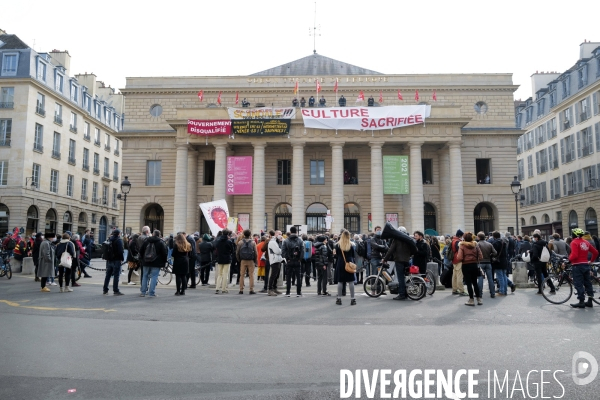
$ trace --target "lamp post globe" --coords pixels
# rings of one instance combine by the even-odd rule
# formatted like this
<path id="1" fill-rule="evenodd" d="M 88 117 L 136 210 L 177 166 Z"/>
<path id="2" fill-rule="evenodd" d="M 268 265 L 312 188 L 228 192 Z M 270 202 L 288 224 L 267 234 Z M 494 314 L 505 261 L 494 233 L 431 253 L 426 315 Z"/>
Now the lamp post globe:
<path id="1" fill-rule="evenodd" d="M 121 182 L 120 186 L 123 196 L 122 196 L 124 208 L 123 223 L 123 232 L 122 230 L 123 237 L 126 233 L 126 206 L 127 194 L 129 194 L 132 185 L 129 181 L 127 176 L 125 176 L 125 179 Z"/>
<path id="2" fill-rule="evenodd" d="M 518 208 L 519 194 L 521 190 L 521 183 L 517 178 L 517 176 L 514 176 L 514 179 L 510 186 L 511 186 L 511 190 L 515 197 L 516 220 L 516 229 L 515 234 L 518 235 L 519 233 L 519 225 Z"/>

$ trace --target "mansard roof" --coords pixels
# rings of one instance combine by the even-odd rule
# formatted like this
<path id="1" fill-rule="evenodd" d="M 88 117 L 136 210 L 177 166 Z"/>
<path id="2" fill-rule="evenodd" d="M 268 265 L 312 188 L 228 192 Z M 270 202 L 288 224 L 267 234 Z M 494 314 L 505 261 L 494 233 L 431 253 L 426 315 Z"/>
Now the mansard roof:
<path id="1" fill-rule="evenodd" d="M 308 76 L 313 75 L 317 76 L 332 75 L 382 75 L 381 73 L 323 56 L 316 53 L 306 57 L 275 67 L 252 74 L 251 76 Z"/>
<path id="2" fill-rule="evenodd" d="M 4 50 L 7 49 L 27 49 L 30 47 L 25 43 L 17 36 L 13 34 L 4 34 L 0 36 L 0 41 L 5 44 L 0 45 L 0 49 Z"/>

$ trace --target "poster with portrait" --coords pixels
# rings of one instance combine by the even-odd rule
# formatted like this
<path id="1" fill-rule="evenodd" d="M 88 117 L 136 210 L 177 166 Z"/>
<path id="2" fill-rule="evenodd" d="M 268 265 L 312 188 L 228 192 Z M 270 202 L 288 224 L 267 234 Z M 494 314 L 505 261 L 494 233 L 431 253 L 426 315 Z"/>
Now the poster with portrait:
<path id="1" fill-rule="evenodd" d="M 216 236 L 218 232 L 222 230 L 227 228 L 228 224 L 229 215 L 228 208 L 226 201 L 224 199 L 205 203 L 200 203 L 199 205 L 213 236 Z"/>

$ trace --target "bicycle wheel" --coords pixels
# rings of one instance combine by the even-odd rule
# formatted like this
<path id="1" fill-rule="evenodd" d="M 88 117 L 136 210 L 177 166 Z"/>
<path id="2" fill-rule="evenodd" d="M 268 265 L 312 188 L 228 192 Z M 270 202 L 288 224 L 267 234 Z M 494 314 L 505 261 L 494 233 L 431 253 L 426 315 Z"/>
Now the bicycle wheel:
<path id="1" fill-rule="evenodd" d="M 0 271 L 0 277 L 4 277 L 6 273 L 6 266 L 3 267 L 5 268 L 1 268 Z"/>
<path id="2" fill-rule="evenodd" d="M 81 277 L 82 275 L 81 268 L 79 265 L 76 270 L 75 279 L 77 282 Z"/>
<path id="3" fill-rule="evenodd" d="M 424 279 L 426 286 L 427 289 L 426 294 L 431 296 L 435 293 L 436 289 L 436 279 L 432 271 L 428 270 Z"/>
<path id="4" fill-rule="evenodd" d="M 373 275 L 368 277 L 364 280 L 363 287 L 366 294 L 370 297 L 380 297 L 382 294 L 385 286 L 383 282 L 375 275 Z"/>
<path id="5" fill-rule="evenodd" d="M 427 295 L 427 288 L 425 283 L 422 278 L 417 278 L 412 276 L 407 279 L 406 288 L 407 296 L 412 300 L 420 300 Z"/>
<path id="6" fill-rule="evenodd" d="M 172 277 L 172 270 L 170 266 L 166 266 L 160 270 L 158 279 L 159 283 L 163 285 L 167 285 L 171 283 Z"/>
<path id="7" fill-rule="evenodd" d="M 8 265 L 6 265 L 6 273 L 7 279 L 11 279 L 12 277 L 12 270 L 10 264 Z"/>
<path id="8" fill-rule="evenodd" d="M 195 268 L 195 277 L 194 281 L 196 286 L 200 285 L 201 282 L 200 275 L 201 277 L 200 270 L 201 272 L 200 268 Z"/>
<path id="9" fill-rule="evenodd" d="M 545 299 L 549 302 L 553 304 L 562 304 L 566 302 L 571 298 L 573 291 L 573 287 L 571 282 L 566 276 L 562 275 L 551 275 L 545 279 L 542 289 L 542 294 Z M 556 287 L 554 293 L 551 293 L 551 288 L 552 286 Z"/>
<path id="10" fill-rule="evenodd" d="M 593 287 L 594 296 L 592 300 L 596 303 L 600 305 L 600 297 L 599 299 L 600 293 L 600 278 L 599 278 L 595 276 L 591 276 L 592 287 Z"/>

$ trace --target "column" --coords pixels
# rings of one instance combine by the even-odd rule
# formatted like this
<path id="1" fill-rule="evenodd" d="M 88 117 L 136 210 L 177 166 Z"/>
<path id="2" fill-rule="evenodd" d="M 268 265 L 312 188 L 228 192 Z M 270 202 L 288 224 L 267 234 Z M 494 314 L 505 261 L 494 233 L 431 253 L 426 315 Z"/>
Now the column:
<path id="1" fill-rule="evenodd" d="M 188 184 L 187 180 L 188 174 L 188 144 L 177 144 L 175 183 L 174 210 L 173 225 L 173 233 L 185 230 L 186 226 L 187 202 L 187 188 Z"/>
<path id="2" fill-rule="evenodd" d="M 259 233 L 264 227 L 265 201 L 265 151 L 266 143 L 253 143 L 254 150 L 253 169 L 253 204 L 251 221 L 252 221 L 251 229 L 252 233 Z"/>
<path id="3" fill-rule="evenodd" d="M 452 233 L 451 222 L 450 190 L 450 175 L 449 156 L 448 149 L 444 148 L 439 151 L 440 178 L 440 182 L 439 186 L 440 194 L 439 198 L 440 200 L 436 215 L 438 227 L 438 232 L 441 234 Z"/>
<path id="4" fill-rule="evenodd" d="M 424 207 L 423 190 L 422 173 L 421 150 L 423 142 L 409 142 L 410 154 L 410 193 L 411 215 L 411 233 L 419 229 L 422 233 L 424 229 Z"/>
<path id="5" fill-rule="evenodd" d="M 331 186 L 331 214 L 334 219 L 330 232 L 337 235 L 344 226 L 344 179 L 343 156 L 343 142 L 330 143 L 332 150 L 332 173 L 331 177 L 332 181 Z"/>
<path id="6" fill-rule="evenodd" d="M 215 170 L 214 183 L 213 200 L 226 199 L 226 159 L 227 143 L 214 143 L 215 151 Z"/>
<path id="7" fill-rule="evenodd" d="M 463 188 L 462 167 L 461 142 L 449 142 L 449 149 L 450 175 L 450 186 L 451 220 L 451 234 L 454 234 L 459 227 L 463 232 L 465 228 L 464 217 L 464 199 Z"/>
<path id="8" fill-rule="evenodd" d="M 187 201 L 186 232 L 189 234 L 199 230 L 199 216 L 198 187 L 198 152 L 192 150 L 188 152 L 187 184 L 187 190 L 188 192 Z"/>
<path id="9" fill-rule="evenodd" d="M 304 147 L 304 143 L 298 142 L 293 142 L 292 145 L 293 150 L 292 171 L 292 224 L 301 225 L 306 225 L 304 195 Z"/>
<path id="10" fill-rule="evenodd" d="M 382 227 L 385 223 L 384 207 L 383 186 L 382 150 L 383 143 L 375 142 L 370 142 L 369 145 L 371 148 L 371 213 L 373 228 L 378 225 Z"/>

